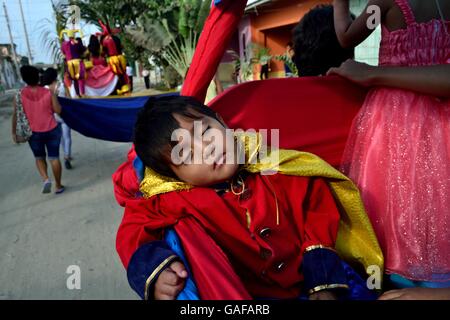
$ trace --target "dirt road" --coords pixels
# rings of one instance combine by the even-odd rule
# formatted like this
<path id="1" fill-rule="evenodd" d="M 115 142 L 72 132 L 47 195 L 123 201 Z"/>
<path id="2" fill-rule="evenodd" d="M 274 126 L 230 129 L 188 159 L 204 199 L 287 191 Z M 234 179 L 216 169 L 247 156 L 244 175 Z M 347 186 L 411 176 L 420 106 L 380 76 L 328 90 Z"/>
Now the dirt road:
<path id="1" fill-rule="evenodd" d="M 66 192 L 61 195 L 41 195 L 41 181 L 35 166 L 32 154 L 27 144 L 18 146 L 12 143 L 10 135 L 11 129 L 8 109 L 3 106 L 0 111 L 0 292 L 0 299 L 137 299 L 138 297 L 128 285 L 125 271 L 115 251 L 115 236 L 123 211 L 115 202 L 111 180 L 111 175 L 125 158 L 129 145 L 89 139 L 73 132 L 73 170 L 63 172 L 63 184 L 67 187 Z M 68 289 L 67 280 L 72 274 L 65 273 L 69 266 L 79 267 L 81 289 Z"/>

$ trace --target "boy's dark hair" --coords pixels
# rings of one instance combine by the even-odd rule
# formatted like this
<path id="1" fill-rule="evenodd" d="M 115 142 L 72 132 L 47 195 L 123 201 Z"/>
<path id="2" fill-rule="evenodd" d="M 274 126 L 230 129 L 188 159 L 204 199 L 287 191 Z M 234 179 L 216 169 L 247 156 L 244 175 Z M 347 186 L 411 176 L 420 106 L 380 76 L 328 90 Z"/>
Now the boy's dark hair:
<path id="1" fill-rule="evenodd" d="M 346 49 L 342 48 L 338 41 L 334 26 L 333 5 L 319 5 L 314 8 L 304 16 L 293 30 L 294 54 L 293 60 L 297 67 L 300 76 L 315 76 L 324 75 L 332 67 L 338 67 L 346 60 L 354 57 L 354 48 L 350 48 Z"/>
<path id="2" fill-rule="evenodd" d="M 39 70 L 35 67 L 27 65 L 20 67 L 20 73 L 23 80 L 27 85 L 34 86 L 38 85 L 40 79 Z"/>
<path id="3" fill-rule="evenodd" d="M 58 74 L 56 69 L 52 68 L 48 68 L 42 73 L 41 80 L 41 85 L 44 86 L 52 84 L 53 82 L 57 80 Z"/>
<path id="4" fill-rule="evenodd" d="M 220 121 L 217 115 L 213 110 L 199 102 L 195 99 L 190 97 L 175 96 L 150 99 L 139 113 L 137 119 L 134 130 L 134 141 L 135 151 L 146 167 L 148 167 L 160 174 L 169 177 L 178 178 L 173 172 L 169 165 L 171 163 L 170 156 L 171 149 L 179 142 L 171 140 L 172 133 L 181 127 L 173 115 L 178 114 L 196 120 L 202 118 L 198 114 L 208 116 Z"/>

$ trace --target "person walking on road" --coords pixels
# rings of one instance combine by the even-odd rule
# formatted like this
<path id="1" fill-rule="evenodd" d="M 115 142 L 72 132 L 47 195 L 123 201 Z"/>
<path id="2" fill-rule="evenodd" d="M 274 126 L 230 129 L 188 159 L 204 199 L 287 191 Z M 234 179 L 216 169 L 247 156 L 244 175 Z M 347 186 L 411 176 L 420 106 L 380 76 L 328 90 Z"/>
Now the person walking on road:
<path id="1" fill-rule="evenodd" d="M 65 187 L 61 184 L 62 168 L 59 156 L 59 149 L 61 138 L 61 127 L 55 120 L 54 113 L 61 114 L 61 107 L 57 99 L 56 93 L 46 88 L 39 86 L 39 70 L 31 66 L 22 66 L 20 72 L 23 80 L 27 85 L 21 90 L 13 101 L 14 109 L 12 120 L 12 138 L 15 143 L 19 143 L 19 138 L 17 135 L 18 103 L 22 107 L 32 132 L 32 134 L 28 141 L 30 147 L 36 160 L 36 165 L 40 175 L 43 180 L 43 186 L 42 193 L 50 193 L 52 188 L 52 184 L 47 172 L 47 164 L 46 157 L 49 160 L 55 180 L 56 186 L 55 194 L 59 194 L 65 191 Z"/>

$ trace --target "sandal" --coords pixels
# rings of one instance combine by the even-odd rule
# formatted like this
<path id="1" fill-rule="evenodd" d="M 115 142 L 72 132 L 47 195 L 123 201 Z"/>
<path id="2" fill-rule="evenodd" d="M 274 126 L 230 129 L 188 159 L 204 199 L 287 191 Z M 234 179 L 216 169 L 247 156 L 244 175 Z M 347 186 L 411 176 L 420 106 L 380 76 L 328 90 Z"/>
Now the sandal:
<path id="1" fill-rule="evenodd" d="M 45 194 L 47 194 L 51 192 L 51 188 L 52 184 L 50 180 L 46 180 L 43 185 L 42 193 Z"/>
<path id="2" fill-rule="evenodd" d="M 65 191 L 65 187 L 64 186 L 60 186 L 62 187 L 58 189 L 55 191 L 55 194 L 60 194 L 64 192 Z"/>
<path id="3" fill-rule="evenodd" d="M 72 166 L 70 160 L 66 159 L 65 158 L 64 164 L 65 162 L 65 167 L 67 170 L 71 170 L 72 168 Z"/>

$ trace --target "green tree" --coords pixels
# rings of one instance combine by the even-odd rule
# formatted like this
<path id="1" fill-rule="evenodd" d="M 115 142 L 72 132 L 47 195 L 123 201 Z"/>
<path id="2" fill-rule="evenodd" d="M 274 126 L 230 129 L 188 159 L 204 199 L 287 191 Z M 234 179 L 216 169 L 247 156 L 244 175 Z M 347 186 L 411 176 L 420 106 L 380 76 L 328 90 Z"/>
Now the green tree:
<path id="1" fill-rule="evenodd" d="M 102 20 L 103 22 L 108 24 L 112 27 L 117 27 L 124 29 L 127 25 L 136 23 L 141 14 L 147 10 L 146 0 L 71 0 L 70 5 L 76 5 L 80 8 L 81 14 L 81 18 L 85 21 L 99 26 L 98 20 Z"/>
<path id="2" fill-rule="evenodd" d="M 132 25 L 136 25 L 137 21 L 142 14 L 148 10 L 146 2 L 148 0 L 71 0 L 70 5 L 77 5 L 80 9 L 82 19 L 88 23 L 98 26 L 100 29 L 99 19 L 112 28 L 118 28 L 123 31 L 118 34 L 124 48 L 124 51 L 127 57 L 132 60 L 140 60 L 145 51 L 143 47 L 136 46 L 132 40 L 124 31 L 127 26 Z"/>
<path id="3" fill-rule="evenodd" d="M 202 29 L 210 8 L 211 0 L 71 0 L 69 5 L 77 5 L 80 9 L 82 19 L 89 23 L 99 26 L 98 19 L 108 24 L 113 28 L 118 27 L 123 31 L 118 35 L 122 42 L 126 56 L 131 60 L 136 60 L 144 62 L 151 56 L 164 67 L 171 66 L 183 79 L 190 64 Z"/>
<path id="4" fill-rule="evenodd" d="M 210 8 L 210 0 L 192 0 L 162 1 L 146 0 L 150 10 L 138 19 L 137 25 L 132 25 L 127 28 L 127 32 L 139 46 L 141 46 L 148 50 L 149 54 L 159 57 L 164 63 L 174 68 L 183 79 L 192 60 L 199 36 L 202 29 Z"/>

